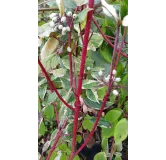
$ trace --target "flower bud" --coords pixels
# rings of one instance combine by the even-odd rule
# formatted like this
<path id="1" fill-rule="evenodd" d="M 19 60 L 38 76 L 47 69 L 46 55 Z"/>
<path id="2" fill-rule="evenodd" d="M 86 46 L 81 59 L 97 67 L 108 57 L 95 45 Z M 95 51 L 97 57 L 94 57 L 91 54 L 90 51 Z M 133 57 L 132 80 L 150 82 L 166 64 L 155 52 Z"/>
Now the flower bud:
<path id="1" fill-rule="evenodd" d="M 68 26 L 67 25 L 66 29 L 69 33 L 70 31 L 70 27 Z"/>
<path id="2" fill-rule="evenodd" d="M 52 21 L 50 23 L 50 27 L 54 28 L 56 24 Z"/>
<path id="3" fill-rule="evenodd" d="M 67 16 L 71 17 L 72 16 L 72 12 L 70 11 L 68 11 L 67 14 Z"/>
<path id="4" fill-rule="evenodd" d="M 73 18 L 76 19 L 77 18 L 77 14 L 73 14 Z"/>
<path id="5" fill-rule="evenodd" d="M 58 21 L 58 17 L 54 17 L 53 16 L 52 21 L 56 23 Z"/>
<path id="6" fill-rule="evenodd" d="M 122 24 L 124 27 L 128 27 L 128 15 L 127 15 L 123 18 L 122 23 Z"/>
<path id="7" fill-rule="evenodd" d="M 108 77 L 105 77 L 105 82 L 107 82 L 108 83 L 110 79 L 110 76 L 106 76 Z"/>
<path id="8" fill-rule="evenodd" d="M 58 28 L 59 29 L 61 30 L 63 27 L 62 25 L 59 25 Z"/>
<path id="9" fill-rule="evenodd" d="M 99 76 L 102 76 L 102 72 L 103 73 L 101 69 L 98 73 Z"/>
<path id="10" fill-rule="evenodd" d="M 117 73 L 116 70 L 113 70 L 112 73 L 114 75 Z"/>
<path id="11" fill-rule="evenodd" d="M 119 94 L 117 90 L 113 90 L 113 94 L 116 96 Z"/>
<path id="12" fill-rule="evenodd" d="M 70 52 L 73 50 L 69 47 L 67 47 L 67 51 Z"/>
<path id="13" fill-rule="evenodd" d="M 120 82 L 121 80 L 121 78 L 117 77 L 119 78 L 115 78 L 115 82 Z"/>
<path id="14" fill-rule="evenodd" d="M 55 17 L 59 14 L 57 13 L 51 13 L 49 16 L 51 20 L 53 17 Z"/>
<path id="15" fill-rule="evenodd" d="M 66 17 L 63 16 L 61 19 L 61 22 L 64 23 L 66 22 Z"/>
<path id="16" fill-rule="evenodd" d="M 88 66 L 87 69 L 88 70 L 92 69 Z"/>

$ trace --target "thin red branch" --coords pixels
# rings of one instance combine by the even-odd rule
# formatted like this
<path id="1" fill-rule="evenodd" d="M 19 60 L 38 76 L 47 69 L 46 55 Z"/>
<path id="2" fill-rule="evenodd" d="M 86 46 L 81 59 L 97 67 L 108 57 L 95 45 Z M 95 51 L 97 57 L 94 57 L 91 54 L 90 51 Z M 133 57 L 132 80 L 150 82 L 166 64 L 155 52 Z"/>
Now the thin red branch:
<path id="1" fill-rule="evenodd" d="M 124 43 L 124 41 L 126 34 L 127 26 L 126 28 L 125 26 L 124 31 L 122 38 L 122 41 L 121 42 L 119 51 L 118 56 L 116 62 L 116 63 L 115 70 L 119 62 L 121 53 Z"/>
<path id="2" fill-rule="evenodd" d="M 92 16 L 92 20 L 100 32 L 103 37 L 107 42 L 110 46 L 114 48 L 114 45 L 112 43 L 103 32 L 100 28 L 99 26 L 93 17 Z M 121 55 L 127 58 L 129 57 L 125 54 L 126 53 L 121 52 Z M 116 50 L 119 51 L 119 49 Z"/>
<path id="3" fill-rule="evenodd" d="M 79 114 L 81 103 L 79 99 L 80 96 L 82 91 L 82 87 L 84 72 L 86 59 L 87 51 L 89 36 L 91 25 L 91 21 L 93 13 L 93 11 L 89 11 L 87 16 L 87 20 L 85 30 L 84 38 L 83 42 L 82 55 L 80 67 L 80 70 L 78 83 L 78 87 L 76 95 L 75 109 L 74 122 L 73 132 L 72 147 L 72 151 L 71 155 L 69 159 L 72 160 L 73 160 L 75 152 L 76 141 L 77 131 L 77 126 L 78 122 Z M 94 4 L 94 0 L 89 0 L 89 8 L 93 8 Z"/>
<path id="4" fill-rule="evenodd" d="M 63 132 L 63 128 L 64 129 L 66 125 L 68 120 L 65 120 L 63 125 L 61 129 L 58 131 L 54 141 L 54 143 L 46 159 L 46 160 L 50 160 L 50 158 L 52 154 L 55 149 L 58 142 Z"/>
<path id="5" fill-rule="evenodd" d="M 57 107 L 55 102 L 52 103 L 54 107 L 55 117 L 56 115 L 56 119 L 58 126 L 58 130 L 60 126 L 60 124 L 59 117 Z"/>
<path id="6" fill-rule="evenodd" d="M 76 156 L 87 144 L 93 135 L 97 126 L 103 111 L 107 101 L 110 94 L 112 85 L 113 83 L 113 79 L 111 78 L 110 79 L 108 84 L 108 88 L 105 96 L 104 97 L 102 105 L 95 122 L 93 127 L 89 135 L 82 145 L 75 154 L 74 156 Z M 112 72 L 113 67 L 116 54 L 118 43 L 119 29 L 119 25 L 117 31 L 116 35 L 114 48 L 113 53 L 112 62 L 110 66 L 110 78 L 113 75 Z"/>
<path id="7" fill-rule="evenodd" d="M 39 58 L 38 59 L 38 63 L 47 80 L 52 90 L 54 90 L 60 100 L 69 108 L 74 112 L 75 111 L 74 108 L 69 105 L 62 97 L 57 90 L 50 78 L 46 71 Z"/>

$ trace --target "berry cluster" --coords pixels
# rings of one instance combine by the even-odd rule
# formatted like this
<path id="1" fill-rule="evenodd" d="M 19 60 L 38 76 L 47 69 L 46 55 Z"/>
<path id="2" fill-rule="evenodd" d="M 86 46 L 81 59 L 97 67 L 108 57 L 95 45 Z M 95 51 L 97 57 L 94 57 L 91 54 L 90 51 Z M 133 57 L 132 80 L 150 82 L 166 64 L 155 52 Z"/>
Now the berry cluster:
<path id="1" fill-rule="evenodd" d="M 70 32 L 71 28 L 67 25 L 66 20 L 68 18 L 72 19 L 71 18 L 75 19 L 77 18 L 77 14 L 72 14 L 72 12 L 70 11 L 68 12 L 67 12 L 66 16 L 62 16 L 61 18 L 59 13 L 54 13 L 50 14 L 50 18 L 52 21 L 50 23 L 50 27 L 52 27 L 54 32 L 61 32 L 62 35 L 66 35 L 67 32 Z"/>
<path id="2" fill-rule="evenodd" d="M 113 70 L 112 73 L 113 74 L 112 78 L 115 85 L 116 83 L 121 81 L 121 78 L 119 77 L 116 78 L 115 76 L 117 72 L 115 71 L 117 70 Z M 104 80 L 107 84 L 108 83 L 110 79 L 110 75 L 106 76 L 105 75 Z M 116 96 L 119 94 L 117 90 L 113 90 L 113 94 Z M 102 76 L 103 74 L 103 73 L 101 69 L 98 73 L 99 76 Z"/>

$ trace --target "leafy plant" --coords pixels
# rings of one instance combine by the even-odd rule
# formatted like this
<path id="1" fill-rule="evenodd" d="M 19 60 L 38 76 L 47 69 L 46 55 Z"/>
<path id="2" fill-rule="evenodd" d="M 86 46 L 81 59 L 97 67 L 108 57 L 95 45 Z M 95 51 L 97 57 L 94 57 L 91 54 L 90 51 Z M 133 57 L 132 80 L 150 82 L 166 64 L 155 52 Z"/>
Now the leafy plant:
<path id="1" fill-rule="evenodd" d="M 38 23 L 39 27 L 38 40 L 38 60 L 39 68 L 38 77 L 39 81 L 38 86 L 38 110 L 39 120 L 38 124 L 39 132 L 39 160 L 80 160 L 85 158 L 98 160 L 115 159 L 122 159 L 127 154 L 123 152 L 123 147 L 126 143 L 128 134 L 128 94 L 127 90 L 128 80 L 128 69 L 127 39 L 128 29 L 127 24 L 128 4 L 127 0 L 117 1 L 93 0 L 53 0 L 49 1 L 39 0 L 38 3 L 39 18 Z M 86 154 L 88 150 L 95 154 Z"/>

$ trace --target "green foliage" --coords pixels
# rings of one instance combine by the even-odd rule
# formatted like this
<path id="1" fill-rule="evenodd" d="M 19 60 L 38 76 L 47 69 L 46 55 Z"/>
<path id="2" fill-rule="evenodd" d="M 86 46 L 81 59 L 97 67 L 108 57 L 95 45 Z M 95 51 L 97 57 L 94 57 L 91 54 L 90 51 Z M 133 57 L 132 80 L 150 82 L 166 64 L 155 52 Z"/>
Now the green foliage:
<path id="1" fill-rule="evenodd" d="M 53 28 L 50 27 L 50 14 L 55 12 L 59 14 L 59 11 L 53 11 L 39 12 L 38 19 L 38 37 L 39 41 L 38 50 L 38 56 L 46 70 L 57 90 L 64 100 L 75 109 L 76 95 L 75 87 L 77 90 L 80 73 L 82 54 L 82 50 L 87 44 L 87 53 L 84 72 L 81 95 L 82 98 L 81 103 L 78 122 L 78 127 L 77 142 L 81 143 L 83 134 L 91 131 L 97 118 L 98 113 L 100 110 L 108 88 L 108 83 L 105 79 L 110 73 L 110 65 L 112 62 L 113 48 L 106 42 L 94 23 L 91 23 L 91 31 L 89 37 L 89 43 L 83 45 L 81 35 L 84 39 L 86 29 L 85 28 L 87 21 L 87 13 L 93 9 L 84 7 L 82 10 L 77 10 L 77 17 L 74 21 L 71 16 L 68 22 L 62 25 L 66 27 L 73 20 L 74 23 L 71 29 L 71 45 L 68 40 L 69 31 L 66 35 L 62 35 L 60 30 L 55 32 Z M 68 120 L 61 136 L 58 140 L 58 144 L 51 156 L 50 160 L 66 160 L 70 157 L 72 149 L 73 130 L 75 113 L 65 106 L 57 96 L 55 92 L 51 92 L 49 84 L 39 66 L 38 73 L 38 90 L 39 136 L 39 144 L 42 145 L 42 150 L 47 154 L 42 158 L 45 160 L 53 144 L 59 130 L 63 126 L 64 120 Z M 109 156 L 109 143 L 110 138 L 114 138 L 115 142 L 116 152 L 113 158 L 115 160 L 121 160 L 123 156 L 121 156 L 123 152 L 122 147 L 123 144 L 128 135 L 128 123 L 126 114 L 128 113 L 128 89 L 128 63 L 126 58 L 121 55 L 120 60 L 116 68 L 117 73 L 116 73 L 115 78 L 119 77 L 122 80 L 111 87 L 111 92 L 107 100 L 105 107 L 94 134 L 94 143 L 99 140 L 97 135 L 101 135 L 102 152 L 97 153 L 94 158 L 94 160 L 106 160 Z M 94 12 L 93 16 L 99 26 L 105 35 L 107 35 L 113 45 L 114 43 L 114 38 L 109 38 L 109 36 L 115 37 L 117 26 L 116 21 L 113 19 L 97 12 L 102 8 L 100 7 Z M 64 5 L 60 6 L 56 1 L 50 1 L 46 2 L 44 0 L 38 3 L 44 2 L 41 8 L 59 8 L 61 13 L 71 11 L 73 12 L 77 6 L 88 3 L 88 0 L 64 0 Z M 121 20 L 128 14 L 128 1 L 126 0 L 119 1 L 109 1 L 109 3 L 114 5 L 119 13 Z M 72 50 L 72 67 L 73 85 L 71 88 L 69 56 L 67 50 L 68 45 Z M 118 48 L 120 47 L 124 27 L 120 25 L 120 30 Z M 128 50 L 127 44 L 121 50 L 127 55 Z M 119 94 L 116 97 L 112 92 L 113 90 L 117 90 Z M 73 160 L 82 160 L 82 158 L 77 155 Z M 100 0 L 95 0 L 95 4 L 100 3 Z M 60 124 L 56 123 L 56 119 L 59 118 Z M 126 35 L 125 40 L 127 42 L 128 35 Z M 103 71 L 101 76 L 98 71 Z M 56 117 L 55 110 L 58 114 L 58 117 Z M 39 153 L 39 157 L 44 154 Z M 79 24 L 82 26 L 80 30 Z"/>

